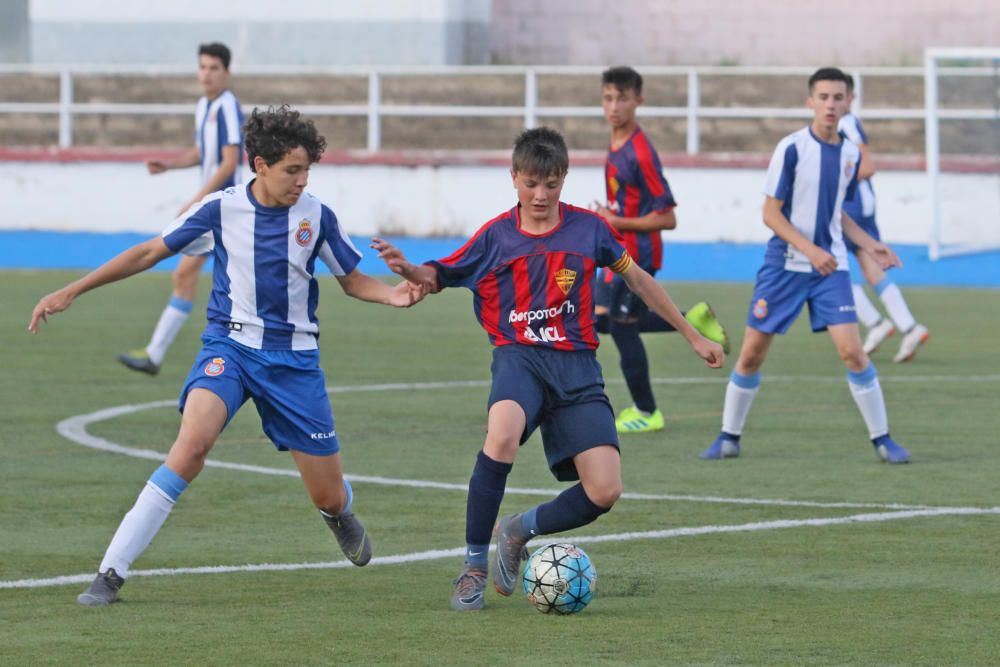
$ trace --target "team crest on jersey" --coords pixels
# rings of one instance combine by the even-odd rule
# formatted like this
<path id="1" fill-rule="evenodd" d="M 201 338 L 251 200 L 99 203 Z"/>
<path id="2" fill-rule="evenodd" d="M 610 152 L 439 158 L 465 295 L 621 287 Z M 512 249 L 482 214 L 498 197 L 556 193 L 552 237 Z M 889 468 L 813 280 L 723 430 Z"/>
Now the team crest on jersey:
<path id="1" fill-rule="evenodd" d="M 762 319 L 766 317 L 768 313 L 768 305 L 765 299 L 761 298 L 754 304 L 753 311 L 754 316 L 759 319 Z"/>
<path id="2" fill-rule="evenodd" d="M 313 232 L 311 228 L 311 222 L 307 219 L 303 219 L 299 224 L 295 234 L 295 239 L 297 244 L 304 247 L 308 245 L 312 238 Z"/>
<path id="3" fill-rule="evenodd" d="M 204 370 L 205 374 L 211 377 L 215 377 L 220 375 L 224 372 L 225 368 L 224 369 L 225 360 L 220 357 L 212 359 L 206 366 Z"/>
<path id="4" fill-rule="evenodd" d="M 609 189 L 612 195 L 612 197 L 616 198 L 620 187 L 619 183 L 616 177 L 612 176 L 608 180 Z"/>
<path id="5" fill-rule="evenodd" d="M 564 268 L 554 273 L 555 282 L 567 297 L 573 285 L 578 272 Z"/>

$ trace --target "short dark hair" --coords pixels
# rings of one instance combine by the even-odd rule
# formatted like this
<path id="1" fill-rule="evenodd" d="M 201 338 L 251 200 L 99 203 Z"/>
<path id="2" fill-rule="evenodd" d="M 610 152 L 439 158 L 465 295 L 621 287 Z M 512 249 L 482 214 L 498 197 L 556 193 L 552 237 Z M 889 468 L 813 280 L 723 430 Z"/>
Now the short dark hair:
<path id="1" fill-rule="evenodd" d="M 852 93 L 854 89 L 854 80 L 852 75 L 845 73 L 846 79 L 847 92 Z"/>
<path id="2" fill-rule="evenodd" d="M 222 62 L 224 69 L 229 70 L 231 58 L 231 52 L 227 46 L 219 42 L 213 42 L 199 45 L 198 56 L 206 55 L 217 58 Z"/>
<path id="3" fill-rule="evenodd" d="M 514 172 L 535 175 L 541 177 L 562 177 L 568 172 L 569 160 L 567 146 L 562 136 L 557 131 L 547 127 L 540 127 L 526 130 L 519 135 L 515 142 L 512 157 L 512 168 Z"/>
<path id="4" fill-rule="evenodd" d="M 620 91 L 631 90 L 635 90 L 637 95 L 642 95 L 643 80 L 641 75 L 633 68 L 626 66 L 616 66 L 605 70 L 602 74 L 602 87 L 608 85 L 612 85 Z"/>
<path id="5" fill-rule="evenodd" d="M 830 67 L 825 67 L 817 70 L 808 80 L 808 89 L 811 94 L 815 84 L 820 81 L 825 81 L 844 82 L 845 86 L 849 86 L 848 79 L 848 75 L 838 68 Z"/>
<path id="6" fill-rule="evenodd" d="M 255 107 L 244 126 L 245 144 L 250 169 L 255 173 L 254 160 L 259 155 L 269 167 L 284 158 L 291 150 L 301 146 L 307 153 L 311 163 L 318 162 L 326 147 L 326 140 L 317 130 L 313 122 L 302 117 L 299 111 L 292 110 L 287 104 L 279 107 L 270 106 L 265 112 Z"/>

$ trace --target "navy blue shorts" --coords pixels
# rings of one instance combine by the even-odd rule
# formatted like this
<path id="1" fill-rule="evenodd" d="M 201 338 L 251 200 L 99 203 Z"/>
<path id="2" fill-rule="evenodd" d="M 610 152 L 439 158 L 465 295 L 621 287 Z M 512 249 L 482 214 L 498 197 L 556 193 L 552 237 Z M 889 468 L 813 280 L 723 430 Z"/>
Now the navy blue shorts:
<path id="1" fill-rule="evenodd" d="M 812 330 L 818 332 L 826 330 L 828 326 L 858 322 L 857 318 L 849 273 L 838 270 L 827 276 L 823 276 L 816 272 L 804 273 L 789 271 L 777 266 L 765 265 L 758 272 L 747 318 L 747 325 L 764 333 L 785 334 L 797 318 L 804 304 L 808 303 Z"/>
<path id="2" fill-rule="evenodd" d="M 622 275 L 607 270 L 603 270 L 596 283 L 595 294 L 595 305 L 606 308 L 610 318 L 619 321 L 636 321 L 642 318 L 649 308 L 642 299 L 630 290 Z M 656 270 L 646 270 L 650 275 L 655 277 Z"/>
<path id="3" fill-rule="evenodd" d="M 520 441 L 522 445 L 540 426 L 547 463 L 553 475 L 560 481 L 579 480 L 573 459 L 579 453 L 603 445 L 619 446 L 612 407 L 605 393 L 601 367 L 593 351 L 560 351 L 541 347 L 521 345 L 507 345 L 493 349 L 492 384 L 488 407 L 502 400 L 513 400 L 521 406 L 526 416 L 526 425 Z"/>
<path id="4" fill-rule="evenodd" d="M 857 218 L 853 218 L 858 225 L 870 236 L 876 240 L 880 240 L 880 234 L 874 214 L 873 216 L 866 216 Z M 857 246 L 844 235 L 844 241 L 848 252 L 853 253 L 857 252 Z"/>
<path id="5" fill-rule="evenodd" d="M 227 406 L 227 425 L 246 400 L 252 398 L 261 419 L 263 430 L 278 450 L 293 449 L 314 455 L 323 456 L 335 454 L 339 449 L 324 373 L 319 367 L 319 350 L 289 351 L 252 349 L 224 337 L 202 336 L 203 347 L 195 361 L 182 389 L 178 407 L 182 413 L 191 389 L 204 388 L 219 396 Z"/>

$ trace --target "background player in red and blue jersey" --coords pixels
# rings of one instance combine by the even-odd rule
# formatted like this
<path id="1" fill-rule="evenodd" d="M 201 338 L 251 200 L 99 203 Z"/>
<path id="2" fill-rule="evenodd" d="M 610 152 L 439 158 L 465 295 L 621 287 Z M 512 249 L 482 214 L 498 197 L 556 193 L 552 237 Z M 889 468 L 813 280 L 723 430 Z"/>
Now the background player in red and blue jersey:
<path id="1" fill-rule="evenodd" d="M 602 73 L 602 107 L 611 131 L 610 145 L 605 166 L 606 204 L 594 204 L 594 209 L 621 233 L 627 250 L 634 261 L 651 276 L 662 267 L 663 247 L 661 232 L 676 228 L 675 200 L 663 172 L 658 154 L 636 120 L 636 109 L 642 102 L 642 76 L 631 67 L 614 67 Z M 620 355 L 620 365 L 634 405 L 621 410 L 615 426 L 620 433 L 657 431 L 664 428 L 663 412 L 657 408 L 651 385 L 648 357 L 639 333 L 673 331 L 674 327 L 649 309 L 617 273 L 605 272 L 598 284 L 597 305 L 597 327 L 599 332 L 611 334 Z M 702 301 L 684 313 L 688 321 L 706 337 L 720 343 L 728 353 L 728 339 L 710 306 Z"/>
<path id="2" fill-rule="evenodd" d="M 838 130 L 838 123 L 848 109 L 847 76 L 837 68 L 820 68 L 809 78 L 807 104 L 814 114 L 810 125 L 781 139 L 773 153 L 766 177 L 763 221 L 775 233 L 769 241 L 763 265 L 757 275 L 740 353 L 726 389 L 721 432 L 700 458 L 712 460 L 738 457 L 743 427 L 761 382 L 760 371 L 776 334 L 787 333 L 806 303 L 809 307 L 811 328 L 815 332 L 827 331 L 847 369 L 847 383 L 879 458 L 890 463 L 908 463 L 911 454 L 890 437 L 884 398 L 876 369 L 862 347 L 848 271 L 846 239 L 884 268 L 901 264 L 889 247 L 869 235 L 841 208 L 857 189 L 861 150 Z"/>
<path id="3" fill-rule="evenodd" d="M 289 450 L 308 492 L 347 557 L 356 565 L 365 565 L 372 555 L 371 541 L 363 525 L 351 511 L 352 491 L 342 473 L 339 445 L 323 372 L 319 364 L 317 304 L 319 288 L 315 273 L 317 259 L 327 265 L 345 293 L 360 300 L 401 307 L 411 306 L 427 292 L 405 281 L 393 287 L 356 269 L 361 257 L 334 215 L 320 200 L 305 191 L 310 166 L 319 160 L 327 142 L 298 112 L 285 107 L 253 113 L 247 124 L 247 152 L 254 180 L 207 195 L 159 236 L 126 250 L 86 276 L 39 300 L 28 328 L 37 334 L 40 321 L 71 306 L 77 297 L 102 285 L 129 277 L 178 252 L 199 255 L 210 251 L 214 254 L 213 284 L 202 348 L 180 393 L 181 426 L 164 464 L 154 472 L 112 538 L 92 585 L 77 598 L 80 605 L 99 606 L 115 602 L 133 561 L 146 549 L 169 515 L 180 495 L 202 470 L 207 456 L 225 426 L 248 399 L 252 399 L 261 418 L 262 429 L 278 450 Z"/>
<path id="4" fill-rule="evenodd" d="M 468 491 L 465 566 L 456 581 L 450 605 L 461 612 L 483 608 L 490 537 L 518 448 L 539 427 L 549 468 L 558 481 L 580 481 L 549 502 L 499 521 L 492 579 L 498 592 L 506 596 L 513 592 L 528 540 L 537 535 L 558 533 L 588 524 L 610 509 L 621 493 L 621 463 L 613 414 L 595 352 L 599 342 L 594 330 L 593 303 L 597 268 L 605 267 L 621 277 L 632 291 L 683 335 L 698 355 L 712 368 L 721 368 L 724 358 L 721 346 L 702 337 L 682 316 L 662 287 L 630 257 L 618 232 L 594 213 L 558 201 L 568 168 L 568 153 L 562 137 L 552 129 L 541 128 L 524 131 L 514 145 L 511 173 L 519 204 L 485 224 L 465 245 L 448 257 L 418 266 L 409 263 L 397 248 L 378 238 L 372 244 L 393 271 L 433 292 L 449 286 L 464 286 L 473 291 L 475 314 L 494 346 L 487 436 L 472 473 Z"/>

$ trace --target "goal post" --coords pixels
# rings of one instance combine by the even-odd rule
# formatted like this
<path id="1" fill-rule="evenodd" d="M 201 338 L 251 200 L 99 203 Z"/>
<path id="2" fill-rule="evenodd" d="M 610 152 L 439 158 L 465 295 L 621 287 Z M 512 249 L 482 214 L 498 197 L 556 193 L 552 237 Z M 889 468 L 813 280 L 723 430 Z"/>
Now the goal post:
<path id="1" fill-rule="evenodd" d="M 931 219 L 928 251 L 931 259 L 1000 249 L 1000 48 L 931 48 L 925 50 L 924 67 L 925 91 L 925 145 Z M 953 161 L 971 168 L 957 170 L 945 168 Z"/>

